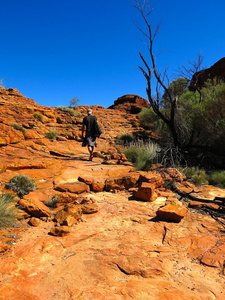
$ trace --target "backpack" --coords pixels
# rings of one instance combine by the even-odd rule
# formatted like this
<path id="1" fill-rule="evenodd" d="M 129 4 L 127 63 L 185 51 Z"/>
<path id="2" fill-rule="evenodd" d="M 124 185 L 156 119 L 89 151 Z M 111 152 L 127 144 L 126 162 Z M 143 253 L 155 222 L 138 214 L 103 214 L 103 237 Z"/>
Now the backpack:
<path id="1" fill-rule="evenodd" d="M 100 136 L 102 133 L 101 129 L 96 120 L 94 122 L 94 131 L 93 129 L 94 133 L 95 138 L 96 137 L 100 137 Z"/>

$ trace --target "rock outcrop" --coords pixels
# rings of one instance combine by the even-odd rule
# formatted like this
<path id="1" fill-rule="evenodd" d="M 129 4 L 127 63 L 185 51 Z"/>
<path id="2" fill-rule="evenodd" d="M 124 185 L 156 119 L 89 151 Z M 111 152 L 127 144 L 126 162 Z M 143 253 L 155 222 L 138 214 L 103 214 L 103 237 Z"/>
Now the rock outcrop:
<path id="1" fill-rule="evenodd" d="M 177 299 L 223 300 L 225 296 L 224 281 L 225 240 L 224 235 L 224 219 L 219 217 L 218 222 L 203 210 L 211 204 L 214 211 L 219 214 L 225 197 L 225 190 L 206 185 L 197 187 L 187 181 L 181 172 L 173 168 L 165 169 L 158 164 L 153 172 L 137 172 L 131 163 L 124 158 L 114 144 L 115 138 L 124 131 L 131 133 L 134 129 L 131 124 L 136 120 L 136 116 L 115 109 L 107 109 L 97 106 L 92 107 L 103 129 L 93 161 L 88 161 L 88 150 L 82 147 L 80 136 L 82 118 L 86 113 L 87 106 L 75 108 L 80 115 L 72 116 L 55 108 L 43 107 L 24 97 L 16 89 L 1 90 L 0 99 L 0 125 L 2 125 L 0 155 L 0 193 L 6 193 L 5 184 L 16 175 L 28 175 L 37 183 L 37 191 L 32 191 L 21 199 L 17 198 L 10 206 L 18 207 L 19 220 L 15 227 L 0 230 L 1 237 L 0 246 L 1 257 L 0 264 L 0 299 L 17 300 L 33 299 L 37 300 L 48 299 L 148 299 L 152 300 Z M 58 130 L 60 138 L 55 140 L 46 139 L 46 133 L 51 130 Z M 11 126 L 11 122 L 19 124 L 25 129 L 24 133 Z M 169 182 L 174 188 L 168 190 Z M 187 196 L 191 196 L 193 201 L 188 201 Z"/>
<path id="2" fill-rule="evenodd" d="M 125 95 L 121 97 L 120 97 L 116 100 L 115 100 L 113 105 L 108 108 L 113 109 L 115 109 L 120 111 L 124 111 L 133 114 L 138 114 L 141 110 L 142 108 L 146 107 L 150 107 L 150 106 L 147 100 L 137 95 Z"/>
<path id="3" fill-rule="evenodd" d="M 209 79 L 212 80 L 215 78 L 216 78 L 218 83 L 221 79 L 222 82 L 225 82 L 225 57 L 221 59 L 212 66 L 211 67 L 200 71 L 194 74 L 192 78 L 190 83 L 189 88 L 192 91 L 196 91 L 196 89 L 200 89 L 204 87 L 205 82 Z"/>

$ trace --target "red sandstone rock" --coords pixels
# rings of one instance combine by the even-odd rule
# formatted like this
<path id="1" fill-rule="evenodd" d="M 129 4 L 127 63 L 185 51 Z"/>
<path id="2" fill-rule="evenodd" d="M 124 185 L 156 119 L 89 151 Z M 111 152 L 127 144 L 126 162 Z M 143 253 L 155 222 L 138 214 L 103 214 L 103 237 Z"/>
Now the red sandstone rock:
<path id="1" fill-rule="evenodd" d="M 138 190 L 135 194 L 135 198 L 136 197 L 140 199 L 148 202 L 152 202 L 152 201 L 156 200 L 157 197 L 155 193 L 155 185 L 147 182 L 142 182 L 142 183 Z"/>
<path id="2" fill-rule="evenodd" d="M 19 203 L 25 210 L 27 212 L 32 216 L 40 218 L 41 217 L 48 217 L 50 214 L 50 209 L 45 205 L 41 202 L 37 200 L 30 198 L 28 194 L 26 198 L 27 199 L 21 199 L 19 202 Z"/>
<path id="3" fill-rule="evenodd" d="M 89 186 L 82 182 L 77 182 L 73 183 L 67 183 L 59 185 L 55 187 L 55 190 L 62 192 L 67 192 L 79 194 L 85 192 L 90 191 Z"/>
<path id="4" fill-rule="evenodd" d="M 148 182 L 149 183 L 154 184 L 155 188 L 163 186 L 164 182 L 164 180 L 163 180 L 161 175 L 158 171 L 154 171 L 152 172 L 142 172 L 140 173 L 140 177 L 139 181 L 140 183 L 144 182 Z"/>
<path id="5" fill-rule="evenodd" d="M 114 105 L 113 105 L 108 108 L 115 109 L 119 110 L 128 112 L 132 114 L 136 114 L 140 112 L 143 107 L 148 107 L 150 106 L 147 100 L 137 95 L 125 95 L 121 97 L 114 101 Z"/>
<path id="6" fill-rule="evenodd" d="M 68 226 L 57 226 L 55 227 L 50 230 L 50 234 L 54 235 L 55 236 L 63 237 L 67 235 L 71 232 L 71 228 Z"/>
<path id="7" fill-rule="evenodd" d="M 105 184 L 105 179 L 97 178 L 93 180 L 91 185 L 91 189 L 95 192 L 102 192 L 104 190 Z"/>
<path id="8" fill-rule="evenodd" d="M 99 210 L 99 208 L 97 204 L 93 203 L 85 203 L 87 204 L 82 204 L 81 207 L 82 213 L 85 214 L 90 214 L 97 213 Z"/>
<path id="9" fill-rule="evenodd" d="M 106 179 L 105 184 L 105 189 L 106 191 L 115 190 L 119 190 L 128 189 L 134 187 L 137 183 L 140 175 L 138 173 L 134 172 L 133 172 L 126 175 L 115 177 L 111 177 Z"/>
<path id="10" fill-rule="evenodd" d="M 32 226 L 37 227 L 39 226 L 41 221 L 40 220 L 40 219 L 32 217 L 29 221 L 28 224 Z"/>
<path id="11" fill-rule="evenodd" d="M 197 201 L 190 201 L 190 204 L 189 202 L 188 207 L 193 208 L 202 208 L 206 207 L 211 208 L 216 210 L 220 209 L 220 206 L 216 204 L 210 203 L 201 202 Z"/>
<path id="12" fill-rule="evenodd" d="M 44 202 L 49 200 L 49 196 L 46 195 L 40 191 L 33 191 L 29 192 L 29 194 L 24 196 L 23 199 L 32 199 L 36 201 Z"/>
<path id="13" fill-rule="evenodd" d="M 81 208 L 77 205 L 70 204 L 68 205 L 67 205 L 62 209 L 56 213 L 55 218 L 56 222 L 57 222 L 61 225 L 72 226 L 72 225 L 77 223 L 81 218 L 82 212 Z"/>
<path id="14" fill-rule="evenodd" d="M 159 220 L 164 221 L 166 221 L 178 223 L 184 218 L 187 212 L 187 210 L 186 208 L 173 205 L 167 205 L 159 209 L 156 213 L 157 216 Z"/>
<path id="15" fill-rule="evenodd" d="M 222 240 L 218 240 L 215 246 L 205 253 L 203 255 L 200 261 L 204 264 L 208 266 L 215 267 L 222 267 L 224 266 L 225 258 L 225 239 L 220 239 Z"/>

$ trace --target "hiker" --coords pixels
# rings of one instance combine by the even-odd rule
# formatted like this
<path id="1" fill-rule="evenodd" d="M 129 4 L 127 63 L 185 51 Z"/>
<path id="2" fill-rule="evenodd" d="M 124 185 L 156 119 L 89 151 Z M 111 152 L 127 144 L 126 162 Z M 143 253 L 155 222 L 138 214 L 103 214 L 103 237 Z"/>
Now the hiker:
<path id="1" fill-rule="evenodd" d="M 96 137 L 99 137 L 101 133 L 101 131 L 97 123 L 97 117 L 92 115 L 92 111 L 93 110 L 89 109 L 87 111 L 87 116 L 83 118 L 82 134 L 83 144 L 82 142 L 82 147 L 83 147 L 87 146 L 90 154 L 89 160 L 92 161 L 93 159 L 93 155 L 94 147 L 96 147 Z M 85 133 L 85 138 L 84 135 L 84 131 Z M 85 129 L 86 126 L 86 131 Z"/>

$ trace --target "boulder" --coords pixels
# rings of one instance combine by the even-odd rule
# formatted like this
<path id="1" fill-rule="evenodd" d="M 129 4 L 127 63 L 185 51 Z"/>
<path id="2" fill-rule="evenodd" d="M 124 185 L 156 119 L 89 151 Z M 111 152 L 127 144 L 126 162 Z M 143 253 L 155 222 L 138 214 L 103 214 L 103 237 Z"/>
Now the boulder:
<path id="1" fill-rule="evenodd" d="M 29 195 L 27 195 L 23 198 L 25 199 L 20 199 L 19 204 L 20 205 L 24 208 L 24 210 L 32 216 L 39 218 L 42 217 L 49 217 L 50 215 L 50 209 L 40 201 L 29 197 Z"/>
<path id="2" fill-rule="evenodd" d="M 164 185 L 164 180 L 162 178 L 161 174 L 159 172 L 155 171 L 151 172 L 141 172 L 140 175 L 139 181 L 141 185 L 144 181 L 145 182 L 149 183 L 154 184 L 155 188 L 160 187 Z"/>
<path id="3" fill-rule="evenodd" d="M 97 213 L 99 210 L 99 208 L 97 204 L 93 203 L 86 203 L 81 205 L 81 209 L 83 214 L 90 214 Z"/>
<path id="4" fill-rule="evenodd" d="M 57 212 L 54 219 L 55 219 L 55 221 L 61 225 L 71 226 L 77 223 L 81 218 L 82 212 L 81 208 L 77 205 L 69 204 L 71 205 L 67 205 L 62 209 Z"/>
<path id="5" fill-rule="evenodd" d="M 169 204 L 159 209 L 156 213 L 157 216 L 159 220 L 164 221 L 166 221 L 178 223 L 184 218 L 187 212 L 187 210 L 185 207 L 181 207 L 176 205 L 173 205 Z"/>
<path id="6" fill-rule="evenodd" d="M 105 179 L 101 178 L 98 178 L 94 179 L 91 185 L 91 189 L 95 192 L 102 192 L 104 190 L 105 184 Z"/>
<path id="7" fill-rule="evenodd" d="M 62 192 L 68 192 L 78 194 L 85 192 L 88 192 L 90 189 L 88 185 L 82 182 L 75 182 L 73 183 L 67 183 L 61 184 L 55 187 L 55 190 Z"/>
<path id="8" fill-rule="evenodd" d="M 55 227 L 50 230 L 50 234 L 53 234 L 51 235 L 62 237 L 67 235 L 71 232 L 71 228 L 68 226 L 57 226 Z"/>
<path id="9" fill-rule="evenodd" d="M 157 196 L 155 192 L 155 185 L 147 182 L 143 182 L 140 187 L 139 187 L 137 192 L 135 193 L 135 197 L 136 197 L 141 200 L 149 202 L 156 200 Z"/>
<path id="10" fill-rule="evenodd" d="M 30 219 L 28 223 L 30 225 L 34 227 L 38 227 L 39 226 L 41 222 L 40 219 L 33 217 L 31 218 Z"/>
<path id="11" fill-rule="evenodd" d="M 105 190 L 107 191 L 114 190 L 118 190 L 129 189 L 135 186 L 137 183 L 139 179 L 139 173 L 134 172 L 130 172 L 132 173 L 123 176 L 113 177 L 107 178 L 105 184 Z"/>

